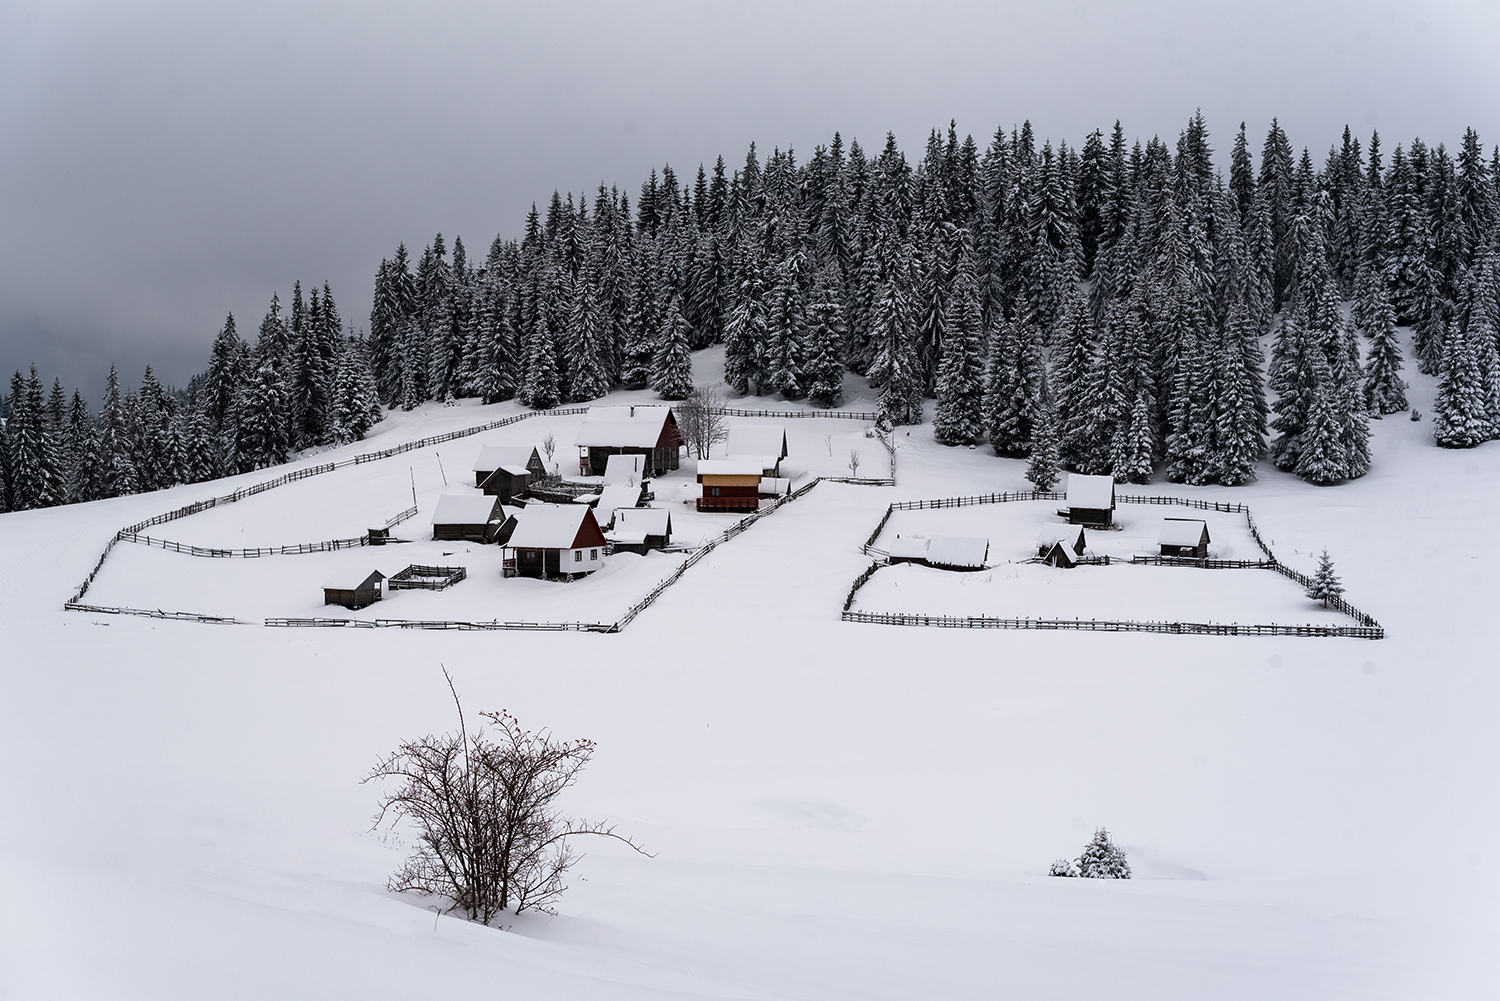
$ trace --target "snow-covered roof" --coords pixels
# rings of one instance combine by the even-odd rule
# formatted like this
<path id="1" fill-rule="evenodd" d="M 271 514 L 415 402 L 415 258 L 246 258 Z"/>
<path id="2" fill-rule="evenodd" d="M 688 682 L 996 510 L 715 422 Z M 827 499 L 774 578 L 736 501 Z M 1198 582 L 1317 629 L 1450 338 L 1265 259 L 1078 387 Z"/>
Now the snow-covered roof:
<path id="1" fill-rule="evenodd" d="M 643 481 L 645 466 L 645 456 L 640 454 L 614 454 L 607 457 L 603 483 L 607 485 L 638 485 Z"/>
<path id="2" fill-rule="evenodd" d="M 934 536 L 928 541 L 927 556 L 928 563 L 944 566 L 982 568 L 987 558 L 988 540 L 982 537 L 966 537 Z"/>
<path id="3" fill-rule="evenodd" d="M 779 477 L 767 477 L 763 476 L 759 488 L 759 493 L 763 496 L 780 496 L 791 492 L 791 478 Z"/>
<path id="4" fill-rule="evenodd" d="M 885 543 L 886 550 L 892 558 L 913 559 L 926 559 L 929 540 L 925 538 L 905 537 L 899 535 Z"/>
<path id="5" fill-rule="evenodd" d="M 358 590 L 366 586 L 372 578 L 384 579 L 385 575 L 377 570 L 356 567 L 342 569 L 332 575 L 324 584 L 324 589 L 335 590 Z"/>
<path id="6" fill-rule="evenodd" d="M 730 426 L 726 443 L 726 455 L 731 458 L 770 457 L 764 467 L 769 468 L 787 455 L 786 434 L 784 425 L 772 425 L 735 423 Z"/>
<path id="7" fill-rule="evenodd" d="M 1174 518 L 1164 518 L 1158 540 L 1158 545 L 1194 547 L 1202 542 L 1207 531 L 1206 520 Z"/>
<path id="8" fill-rule="evenodd" d="M 467 493 L 463 494 L 444 494 L 439 497 L 432 516 L 432 524 L 437 525 L 462 524 L 484 524 L 490 521 L 497 505 L 497 498 L 483 494 Z"/>
<path id="9" fill-rule="evenodd" d="M 1064 525 L 1050 525 L 1044 527 L 1039 533 L 1037 540 L 1038 547 L 1050 547 L 1053 543 L 1061 541 L 1070 546 L 1075 545 L 1084 529 L 1081 525 L 1074 526 Z"/>
<path id="10" fill-rule="evenodd" d="M 1071 508 L 1110 510 L 1114 508 L 1114 482 L 1112 477 L 1107 475 L 1088 475 L 1069 473 L 1066 491 L 1067 503 Z"/>
<path id="11" fill-rule="evenodd" d="M 740 459 L 699 460 L 697 464 L 697 472 L 699 476 L 708 475 L 732 475 L 741 476 L 746 475 L 761 476 L 765 467 L 759 459 Z"/>
<path id="12" fill-rule="evenodd" d="M 529 475 L 530 471 L 528 467 L 524 465 L 507 463 L 498 468 L 514 476 Z"/>
<path id="13" fill-rule="evenodd" d="M 586 447 L 628 447 L 655 448 L 662 435 L 663 428 L 671 411 L 668 406 L 634 406 L 590 407 L 575 439 L 575 445 Z"/>
<path id="14" fill-rule="evenodd" d="M 524 445 L 486 445 L 481 448 L 472 468 L 473 472 L 490 472 L 500 468 L 520 467 L 525 472 L 535 452 L 534 446 Z"/>
<path id="15" fill-rule="evenodd" d="M 608 521 L 615 510 L 633 508 L 639 503 L 642 491 L 639 486 L 611 485 L 604 487 L 594 507 L 600 521 Z"/>
<path id="16" fill-rule="evenodd" d="M 592 509 L 582 505 L 530 504 L 518 514 L 517 525 L 507 545 L 513 548 L 564 549 L 571 548 L 586 520 L 593 518 Z"/>
<path id="17" fill-rule="evenodd" d="M 616 511 L 615 532 L 632 535 L 638 534 L 643 538 L 647 536 L 664 536 L 669 534 L 670 526 L 670 512 L 664 508 L 624 508 Z"/>

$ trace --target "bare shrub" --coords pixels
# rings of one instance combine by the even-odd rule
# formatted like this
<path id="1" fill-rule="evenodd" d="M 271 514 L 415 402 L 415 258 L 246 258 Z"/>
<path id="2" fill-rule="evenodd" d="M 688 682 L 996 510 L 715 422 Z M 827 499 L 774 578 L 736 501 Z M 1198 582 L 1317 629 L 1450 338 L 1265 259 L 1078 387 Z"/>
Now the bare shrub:
<path id="1" fill-rule="evenodd" d="M 861 459 L 858 448 L 851 447 L 849 453 L 849 458 L 848 463 L 852 477 L 857 477 Z"/>
<path id="2" fill-rule="evenodd" d="M 462 708 L 449 676 L 460 724 L 459 731 L 405 741 L 362 781 L 394 780 L 397 788 L 381 796 L 374 829 L 407 821 L 417 832 L 413 853 L 387 883 L 389 889 L 440 896 L 451 902 L 443 912 L 457 911 L 486 925 L 513 908 L 517 915 L 528 908 L 553 914 L 552 906 L 565 890 L 564 874 L 579 858 L 568 841 L 582 834 L 615 838 L 647 854 L 607 824 L 563 817 L 554 803 L 592 757 L 596 745 L 590 740 L 561 741 L 547 731 L 528 732 L 507 712 L 480 714 L 490 724 L 470 736 L 464 723 Z"/>

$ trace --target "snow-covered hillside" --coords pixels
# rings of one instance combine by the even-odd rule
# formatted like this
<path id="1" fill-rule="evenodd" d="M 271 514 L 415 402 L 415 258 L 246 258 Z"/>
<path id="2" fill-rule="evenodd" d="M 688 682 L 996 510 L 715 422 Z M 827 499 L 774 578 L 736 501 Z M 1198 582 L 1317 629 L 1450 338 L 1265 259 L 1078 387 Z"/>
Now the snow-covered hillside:
<path id="1" fill-rule="evenodd" d="M 1497 688 L 1491 629 L 1500 581 L 1500 443 L 1456 453 L 1431 447 L 1428 425 L 1397 417 L 1374 423 L 1372 473 L 1340 488 L 1317 488 L 1262 465 L 1259 482 L 1237 490 L 1152 484 L 1153 492 L 1247 502 L 1281 559 L 1309 573 L 1326 546 L 1353 600 L 1387 627 L 1387 640 L 1203 637 L 901 628 L 839 622 L 849 583 L 870 561 L 859 550 L 892 500 L 1027 489 L 1023 463 L 932 443 L 930 424 L 898 432 L 898 486 L 822 485 L 712 552 L 619 635 L 304 629 L 200 625 L 61 610 L 118 527 L 271 475 L 261 474 L 90 504 L 0 515 L 0 996 L 22 998 L 539 996 L 553 998 L 1483 998 L 1495 983 Z M 526 725 L 597 740 L 599 752 L 565 803 L 574 814 L 612 820 L 656 856 L 589 844 L 556 918 L 526 914 L 502 932 L 443 916 L 383 888 L 403 851 L 369 832 L 376 791 L 358 780 L 401 739 L 455 725 L 439 664 L 449 668 L 470 711 L 509 709 Z M 323 476 L 153 530 L 196 545 L 275 545 L 357 534 L 407 505 L 414 480 L 420 507 L 461 481 L 479 443 L 531 442 L 553 429 L 566 463 L 575 419 L 549 418 Z M 315 589 L 343 556 L 397 570 L 419 545 L 319 555 L 215 561 L 121 544 L 89 600 L 234 615 L 321 614 Z M 1189 617 L 1240 577 L 1189 575 L 1248 574 L 1246 599 L 1276 606 L 1240 621 L 1325 621 L 1288 580 L 1259 572 L 1125 567 L 1113 591 L 1088 598 L 1152 617 Z M 864 440 L 862 471 L 883 475 L 882 450 L 851 421 L 789 421 L 797 476 L 846 471 L 848 447 Z M 367 442 L 302 460 L 311 464 L 505 416 L 515 408 L 467 405 L 393 414 Z M 487 553 L 464 552 L 472 577 L 446 593 L 396 596 L 380 613 L 415 618 L 507 600 Z M 1078 853 L 1096 826 L 1108 826 L 1136 871 L 1130 882 L 1047 878 L 1050 861 Z M 992 560 L 1030 556 L 1036 522 L 990 523 Z M 613 586 L 604 574 L 569 585 L 530 584 L 532 604 L 581 603 Z M 970 592 L 1030 584 L 999 569 L 989 583 L 945 584 L 959 615 L 990 608 Z M 688 465 L 656 484 L 677 512 Z M 1225 527 L 1222 544 L 1247 557 L 1254 545 Z M 1412 402 L 1427 411 L 1432 387 L 1421 383 Z"/>

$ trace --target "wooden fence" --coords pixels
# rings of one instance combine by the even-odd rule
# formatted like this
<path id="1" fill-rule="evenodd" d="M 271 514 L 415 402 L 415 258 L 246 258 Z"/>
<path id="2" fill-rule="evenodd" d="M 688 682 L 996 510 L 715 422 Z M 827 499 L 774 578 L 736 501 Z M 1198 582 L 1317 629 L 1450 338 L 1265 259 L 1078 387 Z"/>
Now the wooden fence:
<path id="1" fill-rule="evenodd" d="M 726 407 L 712 408 L 712 413 L 734 417 L 792 419 L 814 419 L 819 418 L 844 419 L 875 422 L 880 414 L 873 412 L 862 412 L 831 410 L 798 411 L 756 410 Z"/>
<path id="2" fill-rule="evenodd" d="M 414 589 L 442 590 L 466 579 L 467 572 L 465 567 L 449 567 L 418 565 L 411 565 L 388 578 L 387 585 L 390 590 Z"/>
<path id="3" fill-rule="evenodd" d="M 1384 639 L 1384 631 L 1381 627 L 1353 626 L 1167 622 L 970 617 L 851 611 L 846 609 L 842 614 L 842 621 L 874 624 L 950 628 L 1162 633 L 1185 635 L 1339 637 Z"/>
<path id="4" fill-rule="evenodd" d="M 66 610 L 106 614 L 120 614 L 181 621 L 194 621 L 212 624 L 248 624 L 231 617 L 215 616 L 186 612 L 168 612 L 161 610 L 140 609 L 125 607 L 101 606 L 68 601 L 64 606 Z"/>
<path id="5" fill-rule="evenodd" d="M 1160 556 L 1137 554 L 1130 558 L 1130 565 L 1181 566 L 1214 569 L 1273 569 L 1277 565 L 1270 561 L 1231 560 L 1187 557 Z"/>

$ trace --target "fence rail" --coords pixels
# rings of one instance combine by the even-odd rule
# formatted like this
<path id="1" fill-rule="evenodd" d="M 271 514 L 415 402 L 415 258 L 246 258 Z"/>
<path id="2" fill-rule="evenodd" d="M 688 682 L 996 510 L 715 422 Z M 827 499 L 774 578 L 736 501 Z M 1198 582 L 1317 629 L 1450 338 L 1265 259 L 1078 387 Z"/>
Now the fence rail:
<path id="1" fill-rule="evenodd" d="M 891 505 L 891 510 L 919 510 L 953 508 L 968 506 L 994 504 L 1021 501 L 1050 500 L 1062 500 L 1067 496 L 1063 493 L 1052 491 L 1035 491 L 998 492 L 984 495 L 897 502 Z"/>
<path id="2" fill-rule="evenodd" d="M 418 507 L 414 505 L 386 520 L 384 527 L 387 529 L 391 528 L 418 514 Z"/>
<path id="3" fill-rule="evenodd" d="M 1206 501 L 1189 498 L 1133 496 L 1129 495 L 1116 495 L 1115 499 L 1117 503 L 1149 505 L 1170 505 L 1181 506 L 1224 513 L 1249 513 L 1248 505 L 1236 502 L 1220 502 Z"/>
<path id="4" fill-rule="evenodd" d="M 232 617 L 215 616 L 186 612 L 167 612 L 162 610 L 140 609 L 125 607 L 102 606 L 69 601 L 64 606 L 66 610 L 106 614 L 120 614 L 181 621 L 195 621 L 213 624 L 246 624 Z"/>
<path id="5" fill-rule="evenodd" d="M 794 411 L 784 411 L 764 409 L 758 410 L 728 407 L 712 408 L 712 412 L 723 416 L 761 418 L 796 419 L 808 419 L 823 418 L 856 420 L 872 422 L 878 420 L 879 414 L 875 412 L 863 412 L 832 410 Z"/>
<path id="6" fill-rule="evenodd" d="M 411 565 L 388 578 L 387 585 L 389 589 L 396 590 L 412 589 L 441 590 L 467 579 L 466 567 L 451 567 L 416 565 Z"/>
<path id="7" fill-rule="evenodd" d="M 1384 639 L 1384 631 L 1380 627 L 1352 626 L 1169 622 L 970 617 L 851 611 L 846 609 L 841 616 L 843 621 L 873 624 L 951 628 L 1161 633 L 1186 635 L 1342 637 L 1373 639 Z"/>
<path id="8" fill-rule="evenodd" d="M 1272 561 L 1260 560 L 1233 560 L 1185 557 L 1156 556 L 1139 554 L 1131 556 L 1130 565 L 1180 566 L 1210 569 L 1274 569 L 1276 565 Z"/>
<path id="9" fill-rule="evenodd" d="M 199 557 L 220 558 L 254 558 L 278 555 L 289 555 L 336 551 L 361 547 L 369 544 L 369 535 L 348 539 L 336 539 L 319 542 L 270 547 L 231 549 L 218 549 L 189 545 L 132 533 L 118 535 L 118 541 L 128 542 Z"/>

